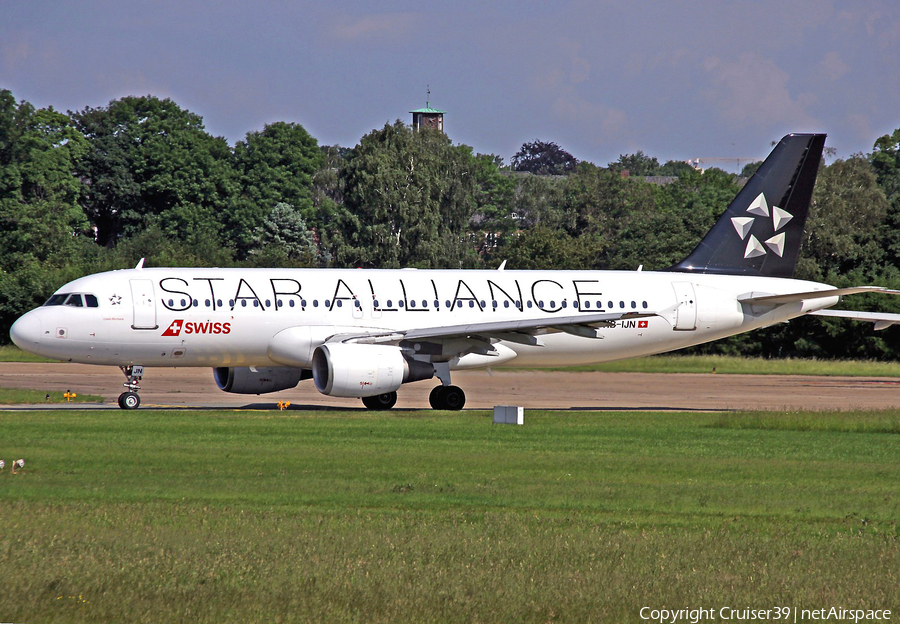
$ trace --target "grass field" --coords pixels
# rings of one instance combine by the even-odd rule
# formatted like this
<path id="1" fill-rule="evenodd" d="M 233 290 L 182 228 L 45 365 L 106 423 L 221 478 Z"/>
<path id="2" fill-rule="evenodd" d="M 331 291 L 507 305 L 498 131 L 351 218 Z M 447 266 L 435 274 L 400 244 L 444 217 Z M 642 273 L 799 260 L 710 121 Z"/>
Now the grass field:
<path id="1" fill-rule="evenodd" d="M 67 401 L 63 393 L 57 392 L 46 392 L 41 390 L 21 389 L 0 388 L 0 405 L 28 404 L 51 403 L 66 403 Z M 103 403 L 103 398 L 97 395 L 81 394 L 76 393 L 76 397 L 69 399 L 73 402 Z"/>
<path id="2" fill-rule="evenodd" d="M 768 359 L 751 357 L 682 355 L 658 355 L 586 366 L 559 368 L 554 370 L 618 372 L 661 373 L 699 373 L 740 374 L 805 375 L 888 377 L 900 377 L 900 362 L 884 362 L 860 360 L 847 360 L 783 359 Z"/>
<path id="3" fill-rule="evenodd" d="M 900 610 L 900 429 L 896 413 L 732 414 L 526 412 L 525 427 L 495 426 L 486 412 L 424 412 L 74 411 L 0 413 L 0 459 L 26 458 L 21 474 L 0 473 L 0 621 L 519 622 L 638 622 L 640 607 L 861 608 Z"/>
<path id="4" fill-rule="evenodd" d="M 0 362 L 40 362 L 44 363 L 55 361 L 35 355 L 24 351 L 13 345 L 0 345 Z"/>

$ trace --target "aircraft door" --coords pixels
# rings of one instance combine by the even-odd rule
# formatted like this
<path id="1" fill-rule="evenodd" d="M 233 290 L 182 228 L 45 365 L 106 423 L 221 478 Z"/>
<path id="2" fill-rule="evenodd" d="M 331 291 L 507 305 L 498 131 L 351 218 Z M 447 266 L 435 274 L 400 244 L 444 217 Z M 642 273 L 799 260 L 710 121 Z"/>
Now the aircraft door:
<path id="1" fill-rule="evenodd" d="M 688 331 L 695 330 L 697 326 L 697 309 L 696 298 L 694 288 L 692 282 L 673 282 L 672 285 L 675 292 L 676 300 L 676 317 L 673 329 L 679 331 Z"/>
<path id="2" fill-rule="evenodd" d="M 147 279 L 132 279 L 130 282 L 133 306 L 133 329 L 157 329 L 156 310 L 153 284 L 151 280 Z"/>

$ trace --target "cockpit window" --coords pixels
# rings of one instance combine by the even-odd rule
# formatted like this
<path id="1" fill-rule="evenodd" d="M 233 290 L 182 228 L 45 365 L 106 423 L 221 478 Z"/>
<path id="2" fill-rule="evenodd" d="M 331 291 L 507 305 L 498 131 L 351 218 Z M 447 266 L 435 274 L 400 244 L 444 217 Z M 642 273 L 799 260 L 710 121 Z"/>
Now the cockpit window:
<path id="1" fill-rule="evenodd" d="M 68 296 L 68 293 L 63 293 L 61 294 L 55 294 L 50 297 L 44 305 L 47 306 L 55 306 L 62 305 Z"/>
<path id="2" fill-rule="evenodd" d="M 99 302 L 96 296 L 92 294 L 64 293 L 53 294 L 46 302 L 44 306 L 58 306 L 63 305 L 75 307 L 80 307 L 99 308 Z"/>

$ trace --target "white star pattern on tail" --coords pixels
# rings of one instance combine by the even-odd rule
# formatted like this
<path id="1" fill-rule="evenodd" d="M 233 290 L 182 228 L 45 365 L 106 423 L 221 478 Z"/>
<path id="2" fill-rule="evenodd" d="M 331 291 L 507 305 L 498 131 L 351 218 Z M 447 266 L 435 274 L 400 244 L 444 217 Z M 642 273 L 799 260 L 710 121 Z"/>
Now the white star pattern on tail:
<path id="1" fill-rule="evenodd" d="M 763 256 L 768 253 L 762 243 L 750 232 L 757 217 L 771 217 L 775 235 L 764 241 L 766 246 L 779 257 L 783 257 L 785 242 L 785 232 L 777 233 L 794 217 L 786 211 L 776 206 L 772 206 L 770 211 L 764 193 L 760 193 L 751 203 L 746 212 L 757 216 L 753 217 L 732 217 L 731 221 L 742 241 L 747 239 L 747 244 L 743 258 L 748 259 Z"/>

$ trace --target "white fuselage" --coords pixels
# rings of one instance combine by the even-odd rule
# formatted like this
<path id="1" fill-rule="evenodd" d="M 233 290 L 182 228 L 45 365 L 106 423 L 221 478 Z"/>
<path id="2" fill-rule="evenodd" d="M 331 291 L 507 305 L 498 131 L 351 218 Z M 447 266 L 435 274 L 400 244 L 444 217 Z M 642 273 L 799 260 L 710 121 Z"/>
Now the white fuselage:
<path id="1" fill-rule="evenodd" d="M 61 304 L 39 307 L 20 318 L 11 332 L 18 345 L 32 352 L 61 360 L 105 365 L 182 366 L 201 367 L 302 365 L 306 356 L 292 357 L 277 335 L 293 328 L 312 328 L 313 340 L 323 341 L 333 335 L 424 328 L 605 312 L 656 313 L 645 318 L 615 321 L 615 326 L 600 329 L 601 340 L 559 332 L 541 336 L 542 347 L 499 341 L 498 355 L 466 354 L 452 362 L 452 368 L 506 365 L 528 367 L 586 364 L 670 351 L 762 327 L 836 304 L 838 296 L 764 307 L 740 304 L 738 296 L 790 293 L 833 288 L 828 285 L 789 279 L 662 272 L 290 269 L 228 269 L 162 268 L 112 271 L 77 279 L 56 291 L 61 294 L 82 294 L 81 306 Z"/>

